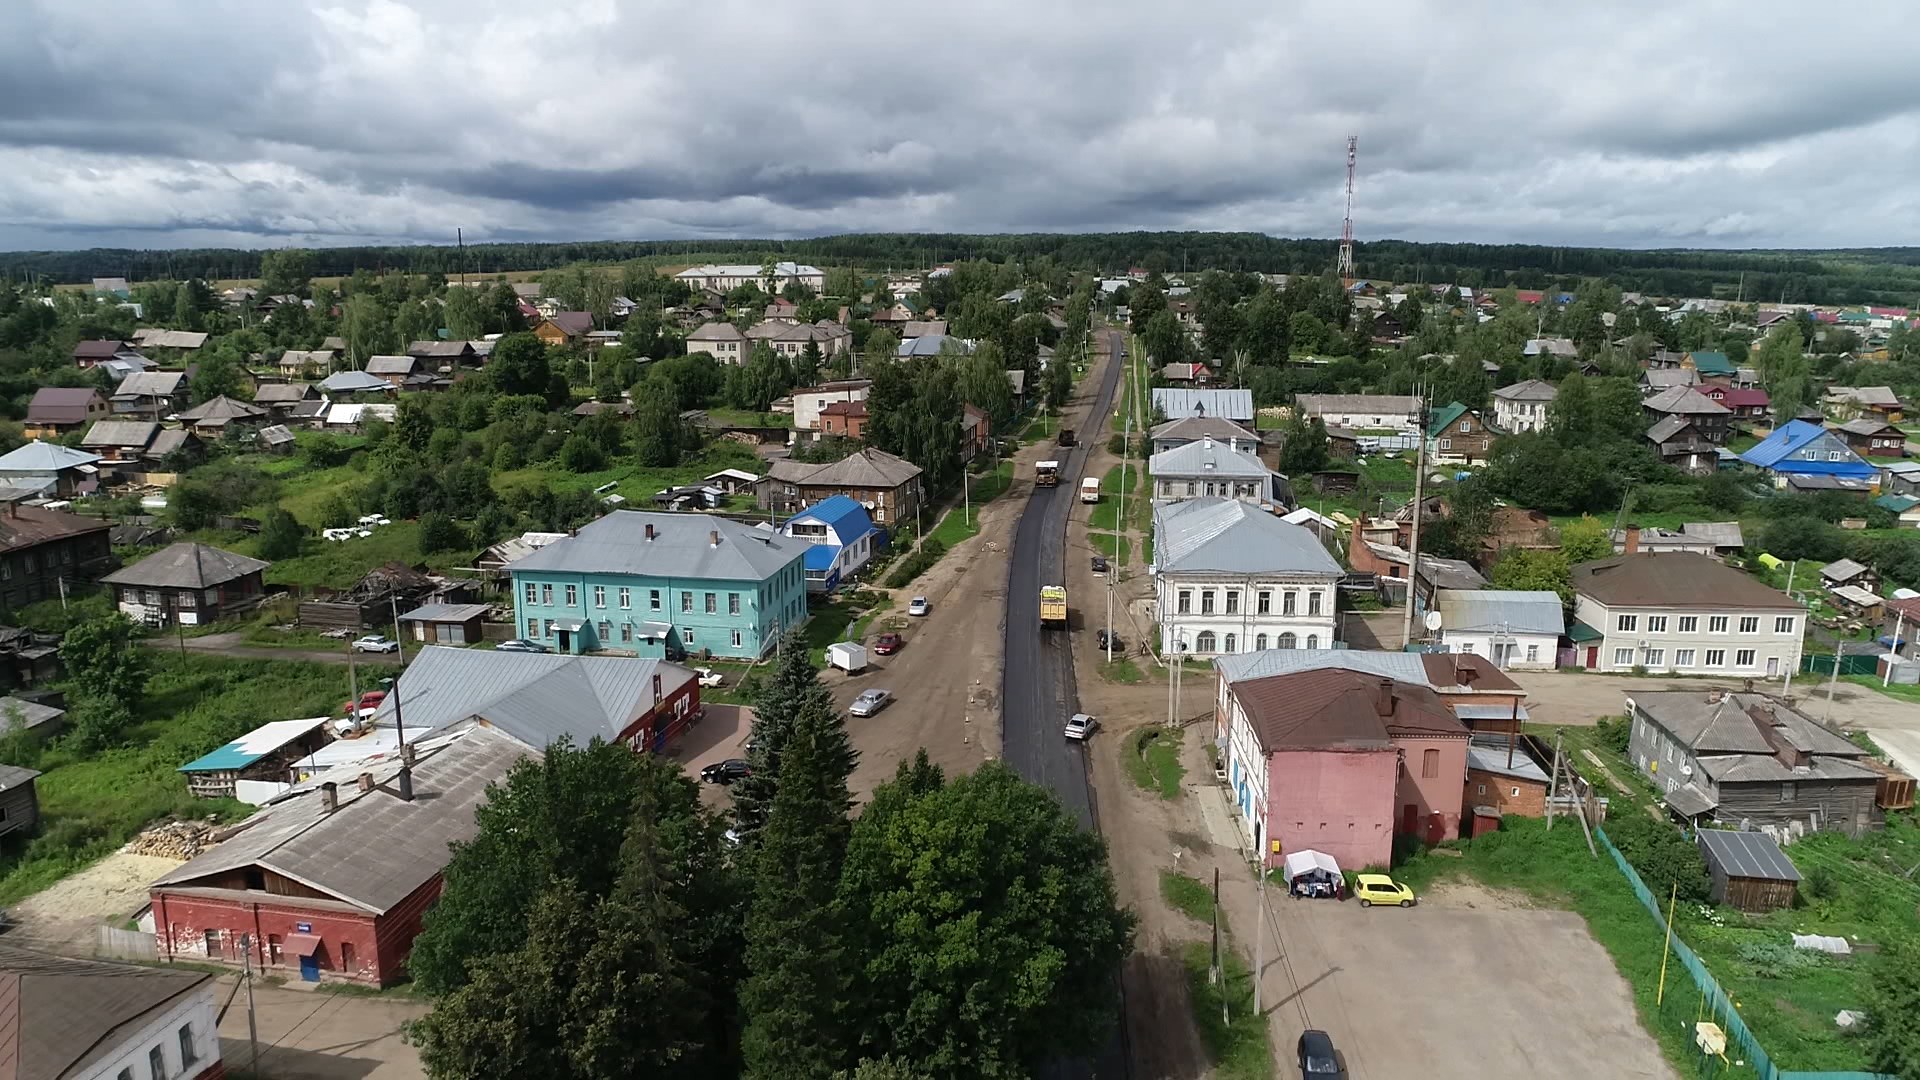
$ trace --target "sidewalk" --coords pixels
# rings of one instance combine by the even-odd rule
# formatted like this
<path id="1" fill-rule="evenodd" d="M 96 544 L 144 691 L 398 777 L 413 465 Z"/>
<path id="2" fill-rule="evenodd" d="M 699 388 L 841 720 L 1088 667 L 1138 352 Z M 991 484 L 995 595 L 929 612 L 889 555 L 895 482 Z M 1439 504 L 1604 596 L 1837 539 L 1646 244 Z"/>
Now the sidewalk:
<path id="1" fill-rule="evenodd" d="M 323 990 L 299 990 L 256 982 L 253 994 L 260 1055 L 258 1075 L 269 1080 L 420 1080 L 426 1075 L 415 1049 L 402 1043 L 401 1025 L 428 1012 L 426 1002 L 408 998 L 380 998 Z M 246 989 L 239 989 L 220 1024 L 223 1060 L 230 1073 L 245 1070 L 251 1064 Z M 224 1003 L 239 977 L 225 975 L 218 979 L 217 999 Z"/>

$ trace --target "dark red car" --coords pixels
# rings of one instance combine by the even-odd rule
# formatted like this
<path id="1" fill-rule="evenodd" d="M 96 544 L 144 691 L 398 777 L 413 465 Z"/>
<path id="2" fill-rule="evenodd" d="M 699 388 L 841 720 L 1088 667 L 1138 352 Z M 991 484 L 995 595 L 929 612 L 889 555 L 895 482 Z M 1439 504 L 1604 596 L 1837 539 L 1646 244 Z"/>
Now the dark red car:
<path id="1" fill-rule="evenodd" d="M 872 648 L 877 655 L 890 655 L 896 652 L 903 646 L 904 642 L 901 636 L 895 633 L 883 633 L 876 638 Z"/>

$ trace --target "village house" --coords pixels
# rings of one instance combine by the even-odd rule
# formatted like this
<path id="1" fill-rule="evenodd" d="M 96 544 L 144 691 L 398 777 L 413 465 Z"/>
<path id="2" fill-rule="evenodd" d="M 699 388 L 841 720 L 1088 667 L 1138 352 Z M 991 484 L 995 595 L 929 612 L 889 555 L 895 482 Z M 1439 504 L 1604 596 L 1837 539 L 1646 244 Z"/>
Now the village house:
<path id="1" fill-rule="evenodd" d="M 819 415 L 819 431 L 822 436 L 855 439 L 863 439 L 870 419 L 869 410 L 864 400 L 834 402 L 821 407 Z"/>
<path id="2" fill-rule="evenodd" d="M 99 580 L 113 587 L 118 609 L 134 621 L 149 626 L 204 625 L 255 607 L 264 597 L 263 574 L 269 563 L 196 542 L 178 542 Z"/>
<path id="3" fill-rule="evenodd" d="M 1494 423 L 1502 430 L 1513 433 L 1544 430 L 1547 422 L 1549 407 L 1557 395 L 1557 389 L 1553 384 L 1537 379 L 1530 379 L 1493 390 Z"/>
<path id="4" fill-rule="evenodd" d="M 1644 399 L 1642 403 L 1647 422 L 1657 428 L 1664 421 L 1678 419 L 1686 421 L 1701 441 L 1715 446 L 1725 443 L 1729 433 L 1731 413 L 1729 409 L 1690 387 L 1672 387 Z"/>
<path id="5" fill-rule="evenodd" d="M 1776 487 L 1787 488 L 1797 480 L 1834 481 L 1856 481 L 1863 492 L 1879 473 L 1849 446 L 1840 434 L 1808 421 L 1792 420 L 1774 429 L 1764 440 L 1740 455 L 1742 461 L 1769 473 Z"/>
<path id="6" fill-rule="evenodd" d="M 750 355 L 751 343 L 744 333 L 730 322 L 714 321 L 700 326 L 687 335 L 686 346 L 689 352 L 706 352 L 723 364 L 739 366 L 746 363 Z"/>
<path id="7" fill-rule="evenodd" d="M 1879 825 L 1884 815 L 1877 804 L 1881 773 L 1865 765 L 1869 753 L 1772 696 L 1707 689 L 1667 692 L 1635 692 L 1626 700 L 1631 727 L 1628 754 L 1633 763 L 1663 792 L 1666 805 L 1674 814 L 1697 823 L 1715 821 L 1734 826 L 1783 826 L 1796 822 L 1810 830 L 1835 829 L 1855 836 Z"/>
<path id="8" fill-rule="evenodd" d="M 1257 455 L 1262 443 L 1257 433 L 1235 422 L 1220 417 L 1200 416 L 1171 420 L 1153 427 L 1150 432 L 1151 453 L 1158 454 L 1206 439 L 1236 452 Z"/>
<path id="9" fill-rule="evenodd" d="M 1205 387 L 1213 381 L 1213 374 L 1205 364 L 1181 362 L 1164 365 L 1161 370 L 1162 379 L 1171 385 Z"/>
<path id="10" fill-rule="evenodd" d="M 419 360 L 423 368 L 430 371 L 450 371 L 457 367 L 469 367 L 478 366 L 480 359 L 471 342 L 463 340 L 420 340 L 409 343 L 407 354 Z"/>
<path id="11" fill-rule="evenodd" d="M 1457 401 L 1431 411 L 1426 431 L 1429 458 L 1438 464 L 1483 464 L 1489 455 L 1493 434 L 1476 413 Z"/>
<path id="12" fill-rule="evenodd" d="M 1823 406 L 1840 419 L 1871 417 L 1895 423 L 1902 418 L 1903 405 L 1895 392 L 1888 386 L 1847 387 L 1843 386 L 1827 387 L 1822 399 Z"/>
<path id="13" fill-rule="evenodd" d="M 1728 409 L 1733 420 L 1764 420 L 1770 415 L 1770 398 L 1765 390 L 1712 384 L 1698 388 L 1702 395 Z"/>
<path id="14" fill-rule="evenodd" d="M 549 346 L 563 346 L 581 344 L 593 327 L 592 314 L 582 311 L 555 311 L 551 316 L 543 317 L 533 328 L 534 335 Z"/>
<path id="15" fill-rule="evenodd" d="M 1151 391 L 1152 409 L 1168 421 L 1192 417 L 1213 417 L 1222 418 L 1244 425 L 1252 425 L 1255 416 L 1252 392 L 1244 389 L 1156 388 Z"/>
<path id="16" fill-rule="evenodd" d="M 70 355 L 77 367 L 83 370 L 90 369 L 106 361 L 113 359 L 130 350 L 128 344 L 118 340 L 83 340 L 76 343 Z"/>
<path id="17" fill-rule="evenodd" d="M 1798 668 L 1806 611 L 1802 604 L 1712 557 L 1691 552 L 1658 553 L 1640 552 L 1631 532 L 1626 553 L 1573 567 L 1574 615 L 1580 651 L 1576 665 L 1594 670 L 1621 672 L 1641 668 L 1651 672 L 1779 677 Z"/>
<path id="18" fill-rule="evenodd" d="M 338 352 L 332 349 L 313 350 L 288 350 L 282 354 L 277 363 L 277 367 L 284 377 L 291 379 L 310 378 L 319 378 L 331 372 Z"/>
<path id="19" fill-rule="evenodd" d="M 16 941 L 17 931 L 0 950 L 0 984 L 8 990 L 0 999 L 0 1031 L 6 1032 L 6 1074 L 9 1080 L 131 1080 L 136 1076 L 158 1080 L 219 1080 L 226 1075 L 217 1025 L 221 1009 L 215 980 L 209 973 L 69 958 L 35 951 Z"/>
<path id="20" fill-rule="evenodd" d="M 1553 591 L 1464 590 L 1438 589 L 1433 608 L 1440 616 L 1439 642 L 1446 651 L 1488 657 L 1496 667 L 1508 670 L 1552 670 L 1556 667 L 1559 638 L 1565 633 L 1564 610 L 1559 595 Z"/>
<path id="21" fill-rule="evenodd" d="M 1306 417 L 1320 419 L 1326 426 L 1350 429 L 1361 432 L 1387 430 L 1411 435 L 1422 431 L 1420 399 L 1413 396 L 1397 395 L 1335 394 L 1296 394 L 1296 403 Z"/>
<path id="22" fill-rule="evenodd" d="M 271 418 L 283 420 L 287 419 L 301 402 L 316 400 L 320 394 L 311 384 L 299 382 L 261 384 L 256 390 L 253 399 L 253 404 L 265 409 Z"/>
<path id="23" fill-rule="evenodd" d="M 791 392 L 795 431 L 816 432 L 821 431 L 820 414 L 827 405 L 840 402 L 864 402 L 873 383 L 867 379 L 851 379 L 825 383 L 818 386 L 796 389 Z"/>
<path id="24" fill-rule="evenodd" d="M 186 429 L 164 427 L 152 421 L 120 419 L 99 421 L 91 427 L 81 440 L 80 448 L 99 454 L 101 465 L 159 464 L 170 455 L 176 453 L 198 455 L 203 447 L 201 441 Z M 115 471 L 122 473 L 128 471 L 123 468 Z"/>
<path id="25" fill-rule="evenodd" d="M 384 761 L 335 769 L 247 820 L 237 834 L 162 876 L 150 888 L 156 937 L 162 957 L 238 967 L 246 960 L 264 971 L 307 982 L 338 981 L 385 987 L 401 979 L 424 914 L 438 898 L 451 843 L 471 839 L 477 830 L 475 813 L 492 785 L 530 751 L 527 746 L 482 724 L 452 736 L 406 746 Z"/>
<path id="26" fill-rule="evenodd" d="M 35 391 L 28 405 L 22 433 L 29 439 L 55 439 L 79 431 L 110 414 L 111 406 L 99 390 L 91 387 L 42 387 Z"/>
<path id="27" fill-rule="evenodd" d="M 189 793 L 198 798 L 232 798 L 258 805 L 289 790 L 295 777 L 294 764 L 329 742 L 326 717 L 272 721 L 178 768 L 185 775 Z"/>
<path id="28" fill-rule="evenodd" d="M 218 439 L 231 427 L 258 427 L 267 415 L 267 410 L 255 404 L 220 395 L 176 415 L 187 431 L 203 439 Z"/>
<path id="29" fill-rule="evenodd" d="M 899 457 L 868 446 L 834 463 L 818 464 L 781 459 L 771 462 L 767 474 L 756 484 L 756 502 L 759 508 L 787 516 L 834 495 L 847 495 L 867 508 L 874 522 L 886 528 L 896 528 L 915 521 L 924 499 L 921 468 Z"/>
<path id="30" fill-rule="evenodd" d="M 1662 461 L 1691 475 L 1699 476 L 1710 475 L 1720 469 L 1720 449 L 1707 433 L 1695 424 L 1693 416 L 1669 415 L 1649 427 L 1644 436 Z"/>
<path id="31" fill-rule="evenodd" d="M 1841 423 L 1829 423 L 1827 429 L 1839 436 L 1854 453 L 1862 457 L 1904 457 L 1907 436 L 1901 429 L 1888 422 L 1872 417 L 1863 417 Z"/>
<path id="32" fill-rule="evenodd" d="M 0 456 L 0 501 L 15 501 L 25 498 L 42 497 L 64 499 L 97 491 L 99 455 L 35 439 Z"/>
<path id="33" fill-rule="evenodd" d="M 91 581 L 111 563 L 110 526 L 105 520 L 11 501 L 0 507 L 0 607 L 13 612 L 31 604 L 63 596 L 62 582 L 75 587 Z"/>
<path id="34" fill-rule="evenodd" d="M 1624 553 L 1631 535 L 1635 551 L 1662 553 L 1675 552 L 1693 552 L 1718 558 L 1739 552 L 1745 545 L 1740 521 L 1724 522 L 1686 522 L 1678 531 L 1630 524 L 1624 529 L 1610 530 L 1608 534 L 1616 553 Z"/>
<path id="35" fill-rule="evenodd" d="M 1690 369 L 1653 364 L 1642 372 L 1639 383 L 1643 398 L 1675 388 L 1691 388 L 1699 385 L 1698 373 Z"/>
<path id="36" fill-rule="evenodd" d="M 1332 649 L 1336 640 L 1335 591 L 1342 569 L 1312 533 L 1239 501 L 1204 497 L 1156 506 L 1153 517 L 1155 610 L 1163 650 L 1210 656 L 1279 648 Z"/>
<path id="37" fill-rule="evenodd" d="M 151 371 L 132 374 L 120 382 L 111 397 L 114 412 L 120 414 L 133 414 L 157 420 L 163 419 L 184 407 L 187 399 L 187 375 L 180 371 Z"/>
<path id="38" fill-rule="evenodd" d="M 778 529 L 782 535 L 809 545 L 803 556 L 808 593 L 831 593 L 842 585 L 857 578 L 884 539 L 884 534 L 874 526 L 861 505 L 844 495 L 835 495 L 785 520 Z"/>
<path id="39" fill-rule="evenodd" d="M 1484 808 L 1496 814 L 1538 818 L 1544 816 L 1551 783 L 1548 773 L 1526 750 L 1524 742 L 1506 735 L 1476 735 L 1471 736 L 1467 751 L 1466 783 L 1462 809 L 1463 820 L 1477 809 Z"/>
<path id="40" fill-rule="evenodd" d="M 1170 502 L 1199 497 L 1227 497 L 1269 510 L 1290 508 L 1292 501 L 1291 485 L 1275 474 L 1253 454 L 1215 443 L 1209 435 L 1198 440 L 1156 453 L 1149 459 L 1148 470 L 1153 486 L 1153 497 L 1156 502 Z"/>
<path id="41" fill-rule="evenodd" d="M 422 370 L 423 362 L 418 358 L 408 355 L 377 355 L 369 357 L 364 369 L 365 373 L 387 382 L 397 390 L 406 389 Z"/>

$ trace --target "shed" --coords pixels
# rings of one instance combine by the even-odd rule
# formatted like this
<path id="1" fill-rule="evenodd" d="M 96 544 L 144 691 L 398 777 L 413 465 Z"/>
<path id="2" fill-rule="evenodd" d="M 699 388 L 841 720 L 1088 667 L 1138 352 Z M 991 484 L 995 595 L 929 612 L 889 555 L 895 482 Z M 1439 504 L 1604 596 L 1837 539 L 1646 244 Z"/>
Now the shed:
<path id="1" fill-rule="evenodd" d="M 235 797 L 241 780 L 289 781 L 292 764 L 328 741 L 325 731 L 328 717 L 272 721 L 179 768 L 179 772 L 187 775 L 189 793 L 200 798 Z"/>
<path id="2" fill-rule="evenodd" d="M 1702 829 L 1696 838 L 1712 880 L 1711 899 L 1748 913 L 1762 913 L 1792 906 L 1801 876 L 1773 838 L 1762 832 Z"/>
<path id="3" fill-rule="evenodd" d="M 36 770 L 10 765 L 0 765 L 0 838 L 17 831 L 29 837 L 37 826 L 39 812 L 35 779 L 41 774 Z"/>
<path id="4" fill-rule="evenodd" d="M 483 640 L 482 621 L 489 607 L 484 604 L 463 604 L 429 603 L 398 616 L 404 628 L 402 632 L 416 641 L 443 644 L 474 644 Z"/>

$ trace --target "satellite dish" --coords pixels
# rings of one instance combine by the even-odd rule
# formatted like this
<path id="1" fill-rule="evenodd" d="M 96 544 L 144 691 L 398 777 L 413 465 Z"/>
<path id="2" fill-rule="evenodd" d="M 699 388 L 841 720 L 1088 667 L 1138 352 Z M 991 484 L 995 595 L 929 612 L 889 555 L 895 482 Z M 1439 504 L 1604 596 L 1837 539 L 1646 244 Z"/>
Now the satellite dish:
<path id="1" fill-rule="evenodd" d="M 1427 630 L 1432 631 L 1440 631 L 1442 624 L 1442 614 L 1436 610 L 1429 610 L 1424 617 L 1424 625 Z"/>

